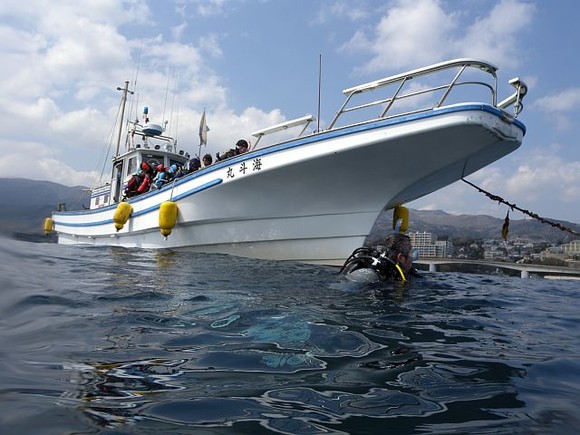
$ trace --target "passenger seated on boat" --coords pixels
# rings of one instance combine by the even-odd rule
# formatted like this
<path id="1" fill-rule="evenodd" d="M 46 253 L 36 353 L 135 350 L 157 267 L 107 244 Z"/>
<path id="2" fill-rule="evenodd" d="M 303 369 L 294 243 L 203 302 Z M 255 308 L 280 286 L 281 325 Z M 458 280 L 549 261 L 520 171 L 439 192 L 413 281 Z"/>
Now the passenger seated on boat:
<path id="1" fill-rule="evenodd" d="M 165 167 L 161 164 L 160 164 L 156 167 L 157 172 L 154 178 L 153 177 L 152 187 L 156 189 L 160 188 L 169 181 L 168 179 L 167 168 Z"/>
<path id="2" fill-rule="evenodd" d="M 184 175 L 183 174 L 181 168 L 181 167 L 176 164 L 172 164 L 166 171 L 167 173 L 167 177 L 168 181 L 170 181 L 178 178 Z"/>
<path id="3" fill-rule="evenodd" d="M 155 160 L 151 160 L 153 161 L 151 162 L 155 164 L 155 166 L 150 166 L 152 165 L 148 163 L 143 161 L 140 166 L 141 170 L 146 172 L 149 176 L 149 177 L 153 177 L 154 173 L 154 169 L 156 165 L 156 162 Z"/>
<path id="4" fill-rule="evenodd" d="M 362 247 L 355 250 L 345 262 L 339 273 L 345 275 L 348 280 L 359 282 L 369 283 L 389 280 L 408 281 L 411 276 L 418 276 L 417 271 L 412 267 L 412 262 L 417 259 L 417 251 L 413 249 L 410 238 L 406 235 L 398 233 L 387 237 L 383 245 L 379 245 L 374 247 Z"/>
<path id="5" fill-rule="evenodd" d="M 236 142 L 235 148 L 229 150 L 222 154 L 216 153 L 216 157 L 217 161 L 219 161 L 242 154 L 248 151 L 249 147 L 249 143 L 244 139 L 241 139 Z"/>
<path id="6" fill-rule="evenodd" d="M 241 139 L 237 141 L 236 146 L 236 154 L 240 154 L 248 152 L 249 146 L 248 142 L 244 139 Z"/>
<path id="7" fill-rule="evenodd" d="M 137 190 L 139 186 L 140 186 L 142 182 L 141 173 L 137 174 L 135 174 L 130 178 L 124 191 L 124 196 L 129 198 L 138 195 L 138 191 Z"/>
<path id="8" fill-rule="evenodd" d="M 151 179 L 149 174 L 147 170 L 142 170 L 137 174 L 135 174 L 130 178 L 124 191 L 124 196 L 128 198 L 136 196 L 149 190 L 151 183 Z"/>
<path id="9" fill-rule="evenodd" d="M 190 159 L 184 164 L 183 169 L 184 174 L 188 174 L 196 171 L 200 169 L 201 167 L 201 163 L 199 159 L 200 158 L 195 157 Z"/>
<path id="10" fill-rule="evenodd" d="M 235 156 L 236 154 L 234 149 L 231 149 L 221 154 L 219 153 L 220 152 L 216 153 L 216 161 L 221 161 Z"/>
<path id="11" fill-rule="evenodd" d="M 143 171 L 143 180 L 141 184 L 137 190 L 139 194 L 148 192 L 150 190 L 152 178 L 149 172 Z"/>
<path id="12" fill-rule="evenodd" d="M 202 159 L 202 160 L 204 167 L 207 167 L 213 164 L 213 159 L 211 155 L 209 154 L 205 154 Z"/>

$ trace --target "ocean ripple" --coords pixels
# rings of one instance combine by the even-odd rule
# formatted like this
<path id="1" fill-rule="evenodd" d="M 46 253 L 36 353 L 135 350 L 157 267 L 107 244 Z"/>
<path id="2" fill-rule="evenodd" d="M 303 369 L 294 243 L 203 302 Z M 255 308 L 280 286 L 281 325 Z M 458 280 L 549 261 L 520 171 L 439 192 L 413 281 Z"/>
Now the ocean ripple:
<path id="1" fill-rule="evenodd" d="M 577 411 L 580 407 L 580 318 L 577 312 L 580 290 L 575 282 L 449 273 L 425 273 L 423 278 L 409 285 L 375 284 L 363 286 L 341 280 L 336 268 L 193 253 L 186 249 L 152 251 L 136 249 L 73 247 L 5 239 L 0 246 L 0 433 L 277 433 L 308 434 L 371 433 L 532 433 L 577 433 L 580 429 Z"/>

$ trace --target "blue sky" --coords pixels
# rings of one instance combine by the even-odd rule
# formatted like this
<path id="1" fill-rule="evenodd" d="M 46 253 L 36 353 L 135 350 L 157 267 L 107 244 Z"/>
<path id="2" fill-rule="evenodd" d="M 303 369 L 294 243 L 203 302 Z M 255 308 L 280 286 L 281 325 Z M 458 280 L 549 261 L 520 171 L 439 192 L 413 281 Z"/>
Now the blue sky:
<path id="1" fill-rule="evenodd" d="M 321 126 L 325 127 L 342 102 L 342 89 L 411 69 L 458 57 L 475 57 L 499 66 L 500 100 L 512 92 L 506 81 L 515 76 L 525 79 L 530 89 L 520 118 L 529 128 L 520 150 L 469 177 L 471 181 L 541 216 L 580 223 L 580 98 L 578 42 L 580 38 L 580 6 L 576 1 L 490 0 L 383 0 L 177 0 L 173 1 L 121 0 L 4 0 L 0 5 L 0 55 L 3 60 L 0 115 L 0 177 L 22 177 L 59 182 L 68 185 L 92 185 L 101 172 L 119 100 L 118 85 L 137 79 L 138 113 L 143 105 L 150 106 L 151 120 L 171 119 L 170 131 L 178 134 L 180 147 L 196 154 L 198 145 L 197 128 L 205 107 L 210 128 L 207 150 L 213 153 L 227 149 L 239 138 L 270 125 L 317 112 L 319 55 L 322 55 L 322 91 Z M 415 208 L 441 209 L 451 213 L 477 213 L 505 217 L 506 208 L 495 203 L 460 182 L 409 205 Z M 514 212 L 511 218 L 520 219 L 525 216 Z"/>

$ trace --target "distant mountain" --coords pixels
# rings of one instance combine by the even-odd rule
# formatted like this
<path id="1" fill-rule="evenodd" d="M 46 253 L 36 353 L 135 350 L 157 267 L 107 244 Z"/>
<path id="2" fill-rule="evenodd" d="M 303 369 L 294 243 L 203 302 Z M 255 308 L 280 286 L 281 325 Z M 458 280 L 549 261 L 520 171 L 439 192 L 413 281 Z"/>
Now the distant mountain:
<path id="1" fill-rule="evenodd" d="M 56 210 L 59 204 L 64 203 L 69 210 L 79 209 L 89 205 L 89 198 L 84 187 L 79 186 L 69 187 L 53 182 L 32 180 L 20 178 L 2 178 L 0 182 L 0 195 L 3 205 L 0 209 L 0 233 L 42 233 L 42 226 L 44 218 L 51 216 L 52 211 Z"/>
<path id="2" fill-rule="evenodd" d="M 44 217 L 49 217 L 59 204 L 64 203 L 68 210 L 77 210 L 89 205 L 89 198 L 85 188 L 81 186 L 70 187 L 47 181 L 40 181 L 18 178 L 0 178 L 0 197 L 3 201 L 3 205 L 0 209 L 0 233 L 14 233 L 41 234 Z M 478 239 L 499 239 L 504 219 L 482 215 L 452 215 L 442 211 L 430 211 L 410 209 L 410 218 L 409 231 L 430 232 L 439 237 L 470 237 Z M 568 233 L 531 219 L 510 221 L 510 238 L 520 238 L 538 242 L 564 243 L 573 238 Z M 377 243 L 392 231 L 392 211 L 387 211 L 379 217 L 369 237 L 369 243 Z M 580 233 L 580 225 L 562 221 L 555 221 L 574 230 Z"/>
<path id="3" fill-rule="evenodd" d="M 501 230 L 505 219 L 484 215 L 453 215 L 443 211 L 419 210 L 409 209 L 409 232 L 430 232 L 439 237 L 453 238 L 458 237 L 469 237 L 486 240 L 501 238 Z M 535 242 L 545 242 L 559 244 L 565 243 L 576 238 L 569 233 L 530 218 L 517 220 L 510 219 L 509 232 L 509 239 L 521 238 Z M 369 239 L 369 243 L 376 243 L 386 234 L 392 233 L 392 211 L 387 211 L 381 215 L 377 221 Z M 550 220 L 580 233 L 580 225 L 564 221 Z"/>

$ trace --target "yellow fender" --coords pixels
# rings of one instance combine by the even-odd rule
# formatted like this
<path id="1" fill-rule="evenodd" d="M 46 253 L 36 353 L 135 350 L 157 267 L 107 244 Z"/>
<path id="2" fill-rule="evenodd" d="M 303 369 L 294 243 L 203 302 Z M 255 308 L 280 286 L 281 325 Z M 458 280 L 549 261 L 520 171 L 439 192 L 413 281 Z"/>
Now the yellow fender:
<path id="1" fill-rule="evenodd" d="M 43 228 L 44 231 L 46 235 L 50 234 L 53 230 L 53 219 L 49 217 L 48 217 L 44 219 Z"/>
<path id="2" fill-rule="evenodd" d="M 409 217 L 409 212 L 407 208 L 403 206 L 396 206 L 393 211 L 393 230 L 401 233 L 405 233 L 408 229 Z"/>
<path id="3" fill-rule="evenodd" d="M 178 212 L 178 208 L 176 203 L 171 201 L 166 201 L 161 203 L 159 213 L 159 225 L 161 234 L 165 237 L 169 236 L 171 234 L 172 230 L 176 223 L 177 219 Z"/>
<path id="4" fill-rule="evenodd" d="M 125 202 L 120 202 L 118 205 L 113 217 L 113 221 L 116 229 L 118 231 L 122 229 L 128 220 L 133 211 L 132 207 L 129 203 Z"/>

